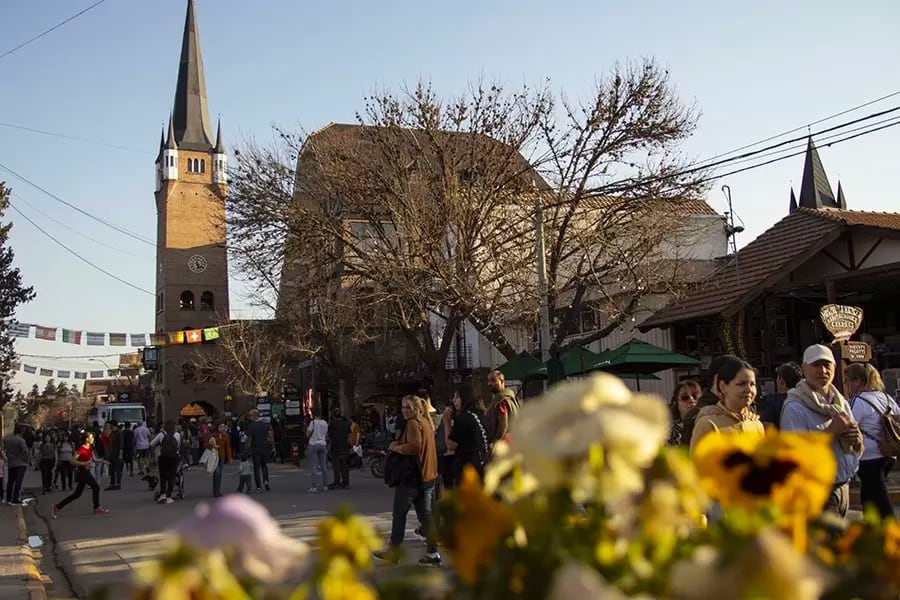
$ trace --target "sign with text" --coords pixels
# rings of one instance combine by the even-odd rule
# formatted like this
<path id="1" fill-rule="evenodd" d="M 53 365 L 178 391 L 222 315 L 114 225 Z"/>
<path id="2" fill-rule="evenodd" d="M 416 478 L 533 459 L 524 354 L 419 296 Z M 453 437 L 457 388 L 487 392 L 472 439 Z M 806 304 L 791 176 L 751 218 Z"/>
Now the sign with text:
<path id="1" fill-rule="evenodd" d="M 822 321 L 825 326 L 834 337 L 834 342 L 846 342 L 858 329 L 863 319 L 863 310 L 859 307 L 831 304 L 823 306 L 820 310 L 820 316 Z"/>
<path id="2" fill-rule="evenodd" d="M 868 362 L 871 358 L 871 349 L 868 343 L 862 342 L 850 341 L 843 345 L 841 349 L 842 353 L 842 358 L 850 362 Z"/>

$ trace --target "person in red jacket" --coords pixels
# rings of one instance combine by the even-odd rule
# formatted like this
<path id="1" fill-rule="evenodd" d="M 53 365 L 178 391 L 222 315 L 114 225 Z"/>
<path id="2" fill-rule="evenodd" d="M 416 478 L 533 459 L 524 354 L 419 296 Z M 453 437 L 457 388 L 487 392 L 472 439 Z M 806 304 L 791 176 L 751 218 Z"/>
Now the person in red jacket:
<path id="1" fill-rule="evenodd" d="M 95 515 L 104 514 L 109 511 L 100 505 L 100 486 L 91 473 L 90 468 L 95 461 L 93 454 L 94 437 L 92 432 L 87 431 L 82 434 L 82 444 L 76 451 L 72 461 L 75 471 L 76 488 L 74 492 L 52 507 L 51 512 L 54 519 L 58 517 L 59 512 L 67 505 L 80 497 L 86 487 L 91 487 L 94 511 Z M 107 464 L 107 461 L 101 461 Z"/>

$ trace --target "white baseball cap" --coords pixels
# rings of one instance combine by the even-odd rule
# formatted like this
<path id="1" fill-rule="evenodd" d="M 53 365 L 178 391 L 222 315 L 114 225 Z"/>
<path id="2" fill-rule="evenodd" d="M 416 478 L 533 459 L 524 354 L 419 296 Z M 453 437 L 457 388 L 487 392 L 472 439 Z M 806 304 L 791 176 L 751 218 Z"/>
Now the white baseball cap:
<path id="1" fill-rule="evenodd" d="M 835 363 L 834 355 L 829 347 L 819 344 L 808 346 L 803 354 L 803 364 L 813 364 L 819 361 L 827 361 L 831 363 Z"/>

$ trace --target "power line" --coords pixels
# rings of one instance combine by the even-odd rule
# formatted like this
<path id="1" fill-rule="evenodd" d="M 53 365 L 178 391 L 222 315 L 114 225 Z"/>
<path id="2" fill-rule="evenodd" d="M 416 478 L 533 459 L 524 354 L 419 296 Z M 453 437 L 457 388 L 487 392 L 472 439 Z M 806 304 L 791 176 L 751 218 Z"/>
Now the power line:
<path id="1" fill-rule="evenodd" d="M 765 143 L 810 127 L 833 119 L 880 102 L 887 99 L 900 95 L 900 90 L 898 90 L 875 99 L 855 106 L 816 120 L 804 125 L 788 130 L 782 132 L 755 142 L 748 144 L 727 152 L 721 153 L 697 162 L 699 163 L 708 162 L 752 147 L 760 144 Z"/>
<path id="2" fill-rule="evenodd" d="M 86 138 L 75 136 L 24 126 L 4 122 L 0 122 L 0 127 L 3 127 L 36 133 L 54 137 L 76 141 L 102 146 L 149 155 L 153 153 L 148 151 Z"/>
<path id="3" fill-rule="evenodd" d="M 40 191 L 57 201 L 90 218 L 119 232 L 138 241 L 142 242 L 155 248 L 156 244 L 148 239 L 136 233 L 96 216 L 73 204 L 66 201 L 13 170 L 5 164 L 0 163 L 0 167 L 8 172 L 18 179 Z"/>
<path id="4" fill-rule="evenodd" d="M 123 279 L 90 261 L 64 244 L 41 227 L 14 205 L 10 203 L 10 207 L 42 233 L 60 246 L 79 259 L 95 269 L 120 282 L 136 290 L 152 296 L 156 296 L 154 292 L 145 289 Z"/>
<path id="5" fill-rule="evenodd" d="M 86 234 L 76 229 L 71 229 L 69 225 L 60 221 L 44 211 L 29 202 L 17 194 L 12 194 L 17 200 L 23 203 L 31 209 L 42 215 L 46 218 L 55 223 L 66 228 L 71 232 L 81 236 L 93 242 L 112 250 L 131 256 L 149 260 L 154 260 L 154 258 L 149 256 L 131 252 L 111 245 Z"/>
<path id="6" fill-rule="evenodd" d="M 34 42 L 55 30 L 70 22 L 94 8 L 105 2 L 107 0 L 98 0 L 98 1 L 61 22 L 16 46 L 4 52 L 0 57 L 2 59 L 24 47 Z"/>

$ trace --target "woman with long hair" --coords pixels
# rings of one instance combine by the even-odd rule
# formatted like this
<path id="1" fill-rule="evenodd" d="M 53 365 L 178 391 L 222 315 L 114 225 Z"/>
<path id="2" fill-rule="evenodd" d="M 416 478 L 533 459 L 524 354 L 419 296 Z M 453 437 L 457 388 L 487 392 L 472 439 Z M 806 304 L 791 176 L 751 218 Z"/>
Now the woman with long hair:
<path id="1" fill-rule="evenodd" d="M 453 426 L 448 439 L 456 444 L 453 472 L 453 479 L 457 484 L 460 480 L 467 464 L 473 467 L 482 478 L 490 454 L 484 403 L 473 382 L 467 381 L 457 387 L 453 400 L 456 415 L 453 422 Z"/>
<path id="2" fill-rule="evenodd" d="M 95 515 L 104 514 L 109 511 L 100 505 L 100 486 L 91 473 L 91 466 L 95 461 L 93 449 L 94 437 L 92 432 L 87 431 L 82 434 L 81 446 L 77 449 L 72 462 L 75 469 L 75 475 L 76 487 L 74 492 L 52 507 L 51 512 L 53 519 L 57 518 L 60 511 L 67 505 L 80 497 L 86 487 L 90 487 L 92 491 L 93 511 Z"/>
<path id="3" fill-rule="evenodd" d="M 894 399 L 885 392 L 885 386 L 877 369 L 868 363 L 851 363 L 846 370 L 846 375 L 850 397 L 849 401 L 853 417 L 858 423 L 863 436 L 864 450 L 859 462 L 858 474 L 861 484 L 860 495 L 863 506 L 874 505 L 883 519 L 894 515 L 894 511 L 887 488 L 886 478 L 894 464 L 894 458 L 883 455 L 879 447 L 882 415 L 887 413 L 900 414 L 900 409 Z"/>
<path id="4" fill-rule="evenodd" d="M 684 418 L 688 411 L 695 407 L 702 392 L 700 385 L 696 381 L 690 380 L 686 380 L 679 383 L 675 388 L 670 401 L 669 406 L 671 414 L 671 425 L 668 445 L 673 446 L 678 446 L 682 443 L 684 428 Z"/>
<path id="5" fill-rule="evenodd" d="M 744 361 L 735 357 L 720 363 L 714 378 L 717 396 L 721 399 L 717 404 L 700 409 L 691 437 L 691 450 L 705 435 L 719 431 L 739 431 L 764 435 L 764 427 L 758 417 L 750 408 L 756 397 L 756 378 L 754 368 Z"/>

